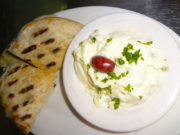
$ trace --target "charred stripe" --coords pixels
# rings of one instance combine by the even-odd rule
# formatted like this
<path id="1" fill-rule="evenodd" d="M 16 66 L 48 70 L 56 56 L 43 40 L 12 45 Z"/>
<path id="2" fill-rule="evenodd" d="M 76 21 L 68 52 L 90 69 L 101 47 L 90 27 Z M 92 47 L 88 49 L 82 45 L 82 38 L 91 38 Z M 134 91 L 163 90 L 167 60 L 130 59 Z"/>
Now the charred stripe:
<path id="1" fill-rule="evenodd" d="M 51 62 L 45 66 L 48 67 L 48 68 L 52 66 L 55 66 L 56 64 L 56 62 Z"/>
<path id="2" fill-rule="evenodd" d="M 46 55 L 44 54 L 39 54 L 37 57 L 40 59 L 41 58 Z"/>
<path id="3" fill-rule="evenodd" d="M 58 47 L 54 49 L 53 48 L 52 52 L 55 53 L 59 51 L 61 49 Z"/>
<path id="4" fill-rule="evenodd" d="M 43 29 L 33 34 L 35 38 L 36 36 L 37 38 L 37 36 L 42 34 L 48 30 L 48 28 L 44 28 L 46 29 Z"/>
<path id="5" fill-rule="evenodd" d="M 9 82 L 8 83 L 9 86 L 11 86 L 17 82 L 18 80 L 17 78 L 16 80 Z"/>
<path id="6" fill-rule="evenodd" d="M 51 38 L 46 41 L 43 43 L 48 44 L 54 42 L 54 40 L 55 39 Z"/>
<path id="7" fill-rule="evenodd" d="M 34 85 L 29 85 L 29 86 L 24 88 L 19 91 L 19 94 L 23 94 L 33 89 L 34 87 Z"/>
<path id="8" fill-rule="evenodd" d="M 25 120 L 26 119 L 31 118 L 31 114 L 27 114 L 23 116 L 22 115 L 21 120 Z"/>
<path id="9" fill-rule="evenodd" d="M 37 47 L 37 45 L 33 45 L 29 46 L 29 47 L 24 49 L 21 53 L 24 54 L 28 53 L 36 49 Z"/>
<path id="10" fill-rule="evenodd" d="M 18 109 L 19 105 L 18 104 L 12 107 L 12 111 L 16 111 Z"/>

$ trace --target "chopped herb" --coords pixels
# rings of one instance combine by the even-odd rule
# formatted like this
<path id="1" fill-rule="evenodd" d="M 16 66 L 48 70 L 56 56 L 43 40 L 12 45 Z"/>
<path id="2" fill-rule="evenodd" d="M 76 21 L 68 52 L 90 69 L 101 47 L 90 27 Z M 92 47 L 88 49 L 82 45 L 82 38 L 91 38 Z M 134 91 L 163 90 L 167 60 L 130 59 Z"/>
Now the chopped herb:
<path id="1" fill-rule="evenodd" d="M 95 29 L 97 30 L 94 30 L 94 34 L 95 33 L 99 30 Z"/>
<path id="2" fill-rule="evenodd" d="M 139 99 L 142 99 L 143 97 L 144 96 L 139 96 Z"/>
<path id="3" fill-rule="evenodd" d="M 105 91 L 109 93 L 110 94 L 112 94 L 111 85 L 107 85 L 109 86 L 104 88 L 99 88 L 98 86 L 97 91 L 99 94 L 102 94 L 102 91 Z"/>
<path id="4" fill-rule="evenodd" d="M 118 80 L 121 79 L 121 75 L 118 76 L 114 73 L 116 72 L 109 72 L 108 75 L 112 81 L 112 79 Z"/>
<path id="5" fill-rule="evenodd" d="M 118 58 L 117 60 L 120 65 L 124 65 L 125 63 L 125 62 L 122 58 Z"/>
<path id="6" fill-rule="evenodd" d="M 165 61 L 167 61 L 167 59 L 162 59 Z"/>
<path id="7" fill-rule="evenodd" d="M 96 37 L 91 37 L 91 40 L 94 44 L 96 41 Z"/>
<path id="8" fill-rule="evenodd" d="M 130 92 L 135 89 L 133 88 L 132 88 L 131 84 L 128 84 L 125 88 L 126 91 Z"/>
<path id="9" fill-rule="evenodd" d="M 90 64 L 87 64 L 88 69 L 90 69 Z"/>
<path id="10" fill-rule="evenodd" d="M 121 76 L 124 77 L 127 75 L 125 73 L 121 73 Z"/>
<path id="11" fill-rule="evenodd" d="M 126 71 L 126 75 L 130 74 L 129 73 L 129 71 Z"/>
<path id="12" fill-rule="evenodd" d="M 83 43 L 83 41 L 81 41 L 80 44 L 81 46 Z"/>
<path id="13" fill-rule="evenodd" d="M 144 58 L 142 56 L 141 59 L 142 60 L 144 61 Z"/>
<path id="14" fill-rule="evenodd" d="M 110 38 L 106 40 L 108 43 L 112 41 L 112 38 Z"/>
<path id="15" fill-rule="evenodd" d="M 96 70 L 94 70 L 95 75 L 98 71 Z"/>
<path id="16" fill-rule="evenodd" d="M 115 110 L 119 108 L 120 103 L 120 99 L 118 98 L 113 98 L 112 101 L 116 102 L 114 104 L 114 108 Z"/>
<path id="17" fill-rule="evenodd" d="M 109 93 L 112 94 L 111 85 L 108 85 L 108 87 L 106 87 Z"/>
<path id="18" fill-rule="evenodd" d="M 136 50 L 134 53 L 130 52 L 129 51 L 129 50 L 133 50 L 133 45 L 132 44 L 128 44 L 127 47 L 124 47 L 122 54 L 126 59 L 130 65 L 131 64 L 134 62 L 136 65 L 137 63 L 137 62 L 140 56 L 142 56 L 142 54 L 140 54 L 140 49 Z"/>
<path id="19" fill-rule="evenodd" d="M 105 83 L 109 80 L 106 78 L 105 78 L 101 81 Z"/>
<path id="20" fill-rule="evenodd" d="M 138 43 L 146 45 L 150 45 L 154 42 L 153 41 L 149 41 L 144 43 L 140 41 L 137 41 Z"/>
<path id="21" fill-rule="evenodd" d="M 166 66 L 165 66 L 160 69 L 163 71 L 167 71 L 168 67 Z"/>
<path id="22" fill-rule="evenodd" d="M 110 72 L 107 74 L 109 78 L 105 78 L 101 81 L 105 83 L 109 80 L 119 80 L 123 77 L 128 76 L 126 75 L 130 72 L 127 71 L 126 72 L 122 72 L 118 77 L 115 72 Z"/>
<path id="23" fill-rule="evenodd" d="M 95 78 L 98 80 L 98 77 Z"/>
<path id="24" fill-rule="evenodd" d="M 97 91 L 100 95 L 102 92 L 102 88 L 97 88 Z"/>

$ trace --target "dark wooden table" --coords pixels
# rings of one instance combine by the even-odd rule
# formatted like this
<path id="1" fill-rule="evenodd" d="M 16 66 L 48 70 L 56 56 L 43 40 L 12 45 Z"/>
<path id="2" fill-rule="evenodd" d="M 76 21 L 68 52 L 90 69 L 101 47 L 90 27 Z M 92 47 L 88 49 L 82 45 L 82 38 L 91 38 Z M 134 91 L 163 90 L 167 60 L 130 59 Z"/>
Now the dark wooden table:
<path id="1" fill-rule="evenodd" d="M 0 50 L 2 51 L 6 46 L 16 35 L 22 26 L 36 17 L 45 14 L 49 14 L 66 9 L 85 6 L 109 6 L 118 7 L 135 11 L 144 14 L 153 18 L 161 22 L 166 25 L 172 29 L 178 34 L 180 35 L 180 0 L 1 0 L 0 3 Z M 20 135 L 22 134 L 18 128 L 8 119 L 4 115 L 3 109 L 0 106 L 0 135 Z"/>

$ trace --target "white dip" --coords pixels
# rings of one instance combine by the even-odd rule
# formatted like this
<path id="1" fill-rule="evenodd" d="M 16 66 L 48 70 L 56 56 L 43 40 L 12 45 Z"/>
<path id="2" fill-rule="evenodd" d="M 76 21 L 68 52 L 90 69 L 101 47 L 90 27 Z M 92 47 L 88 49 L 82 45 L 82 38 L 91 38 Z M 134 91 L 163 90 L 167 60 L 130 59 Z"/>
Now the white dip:
<path id="1" fill-rule="evenodd" d="M 79 46 L 74 52 L 75 64 L 74 62 L 76 72 L 78 77 L 81 81 L 88 93 L 93 97 L 94 103 L 97 107 L 107 107 L 113 109 L 117 109 L 120 107 L 127 107 L 141 103 L 145 101 L 160 84 L 167 69 L 167 62 L 163 54 L 159 48 L 153 40 L 146 40 L 138 36 L 136 33 L 124 31 L 119 31 L 105 35 L 99 33 L 99 31 L 94 31 L 89 37 L 89 38 L 81 42 Z M 103 56 L 115 62 L 115 66 L 114 71 L 110 73 L 105 73 L 99 72 L 92 67 L 91 62 L 93 56 Z"/>

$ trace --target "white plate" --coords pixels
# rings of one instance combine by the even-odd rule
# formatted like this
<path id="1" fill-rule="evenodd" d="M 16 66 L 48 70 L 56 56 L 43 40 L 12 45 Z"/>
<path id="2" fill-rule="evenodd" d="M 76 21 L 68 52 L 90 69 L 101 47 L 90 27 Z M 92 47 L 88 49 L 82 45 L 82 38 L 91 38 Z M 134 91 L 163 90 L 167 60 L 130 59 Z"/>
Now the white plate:
<path id="1" fill-rule="evenodd" d="M 180 60 L 179 62 L 180 53 L 178 49 L 175 41 L 165 28 L 159 23 L 145 16 L 139 14 L 131 13 L 117 13 L 102 17 L 92 22 L 84 27 L 76 36 L 73 40 L 67 52 L 64 60 L 63 71 L 63 76 L 64 86 L 68 97 L 71 103 L 77 112 L 83 117 L 91 123 L 103 129 L 118 132 L 127 132 L 136 130 L 144 127 L 152 123 L 157 120 L 168 111 L 168 110 L 172 105 L 179 91 L 180 85 L 180 71 L 179 73 L 180 65 Z M 168 62 L 168 68 L 169 66 L 168 74 L 163 85 L 159 87 L 158 91 L 153 94 L 150 100 L 146 101 L 144 104 L 126 109 L 113 110 L 101 108 L 101 109 L 95 107 L 92 97 L 86 93 L 85 89 L 82 84 L 79 80 L 75 72 L 74 65 L 74 59 L 72 54 L 74 50 L 78 47 L 80 42 L 88 38 L 91 33 L 96 29 L 105 34 L 107 34 L 116 31 L 130 31 L 135 32 L 146 38 L 150 39 L 157 43 L 164 52 Z"/>
<path id="2" fill-rule="evenodd" d="M 113 134 L 115 133 L 103 131 L 91 125 L 86 121 L 81 118 L 72 108 L 67 99 L 64 93 L 64 89 L 63 87 L 61 78 L 58 72 L 58 76 L 56 81 L 57 85 L 55 91 L 47 103 L 42 109 L 37 117 L 32 129 L 32 132 L 36 135 L 78 135 L 120 135 L 145 135 L 149 134 L 154 135 L 179 135 L 180 133 L 179 124 L 180 126 L 180 107 L 179 109 L 180 103 L 180 99 L 179 97 L 175 104 L 167 114 L 155 123 L 143 129 L 136 131 L 128 133 L 119 133 Z M 56 13 L 58 16 L 68 18 L 73 20 L 78 21 L 85 25 L 97 18 L 111 13 L 118 13 L 131 12 L 133 11 L 126 10 L 119 8 L 99 6 L 93 7 L 86 7 L 71 9 Z M 180 47 L 180 39 L 178 35 L 168 28 L 164 26 L 173 36 Z"/>

